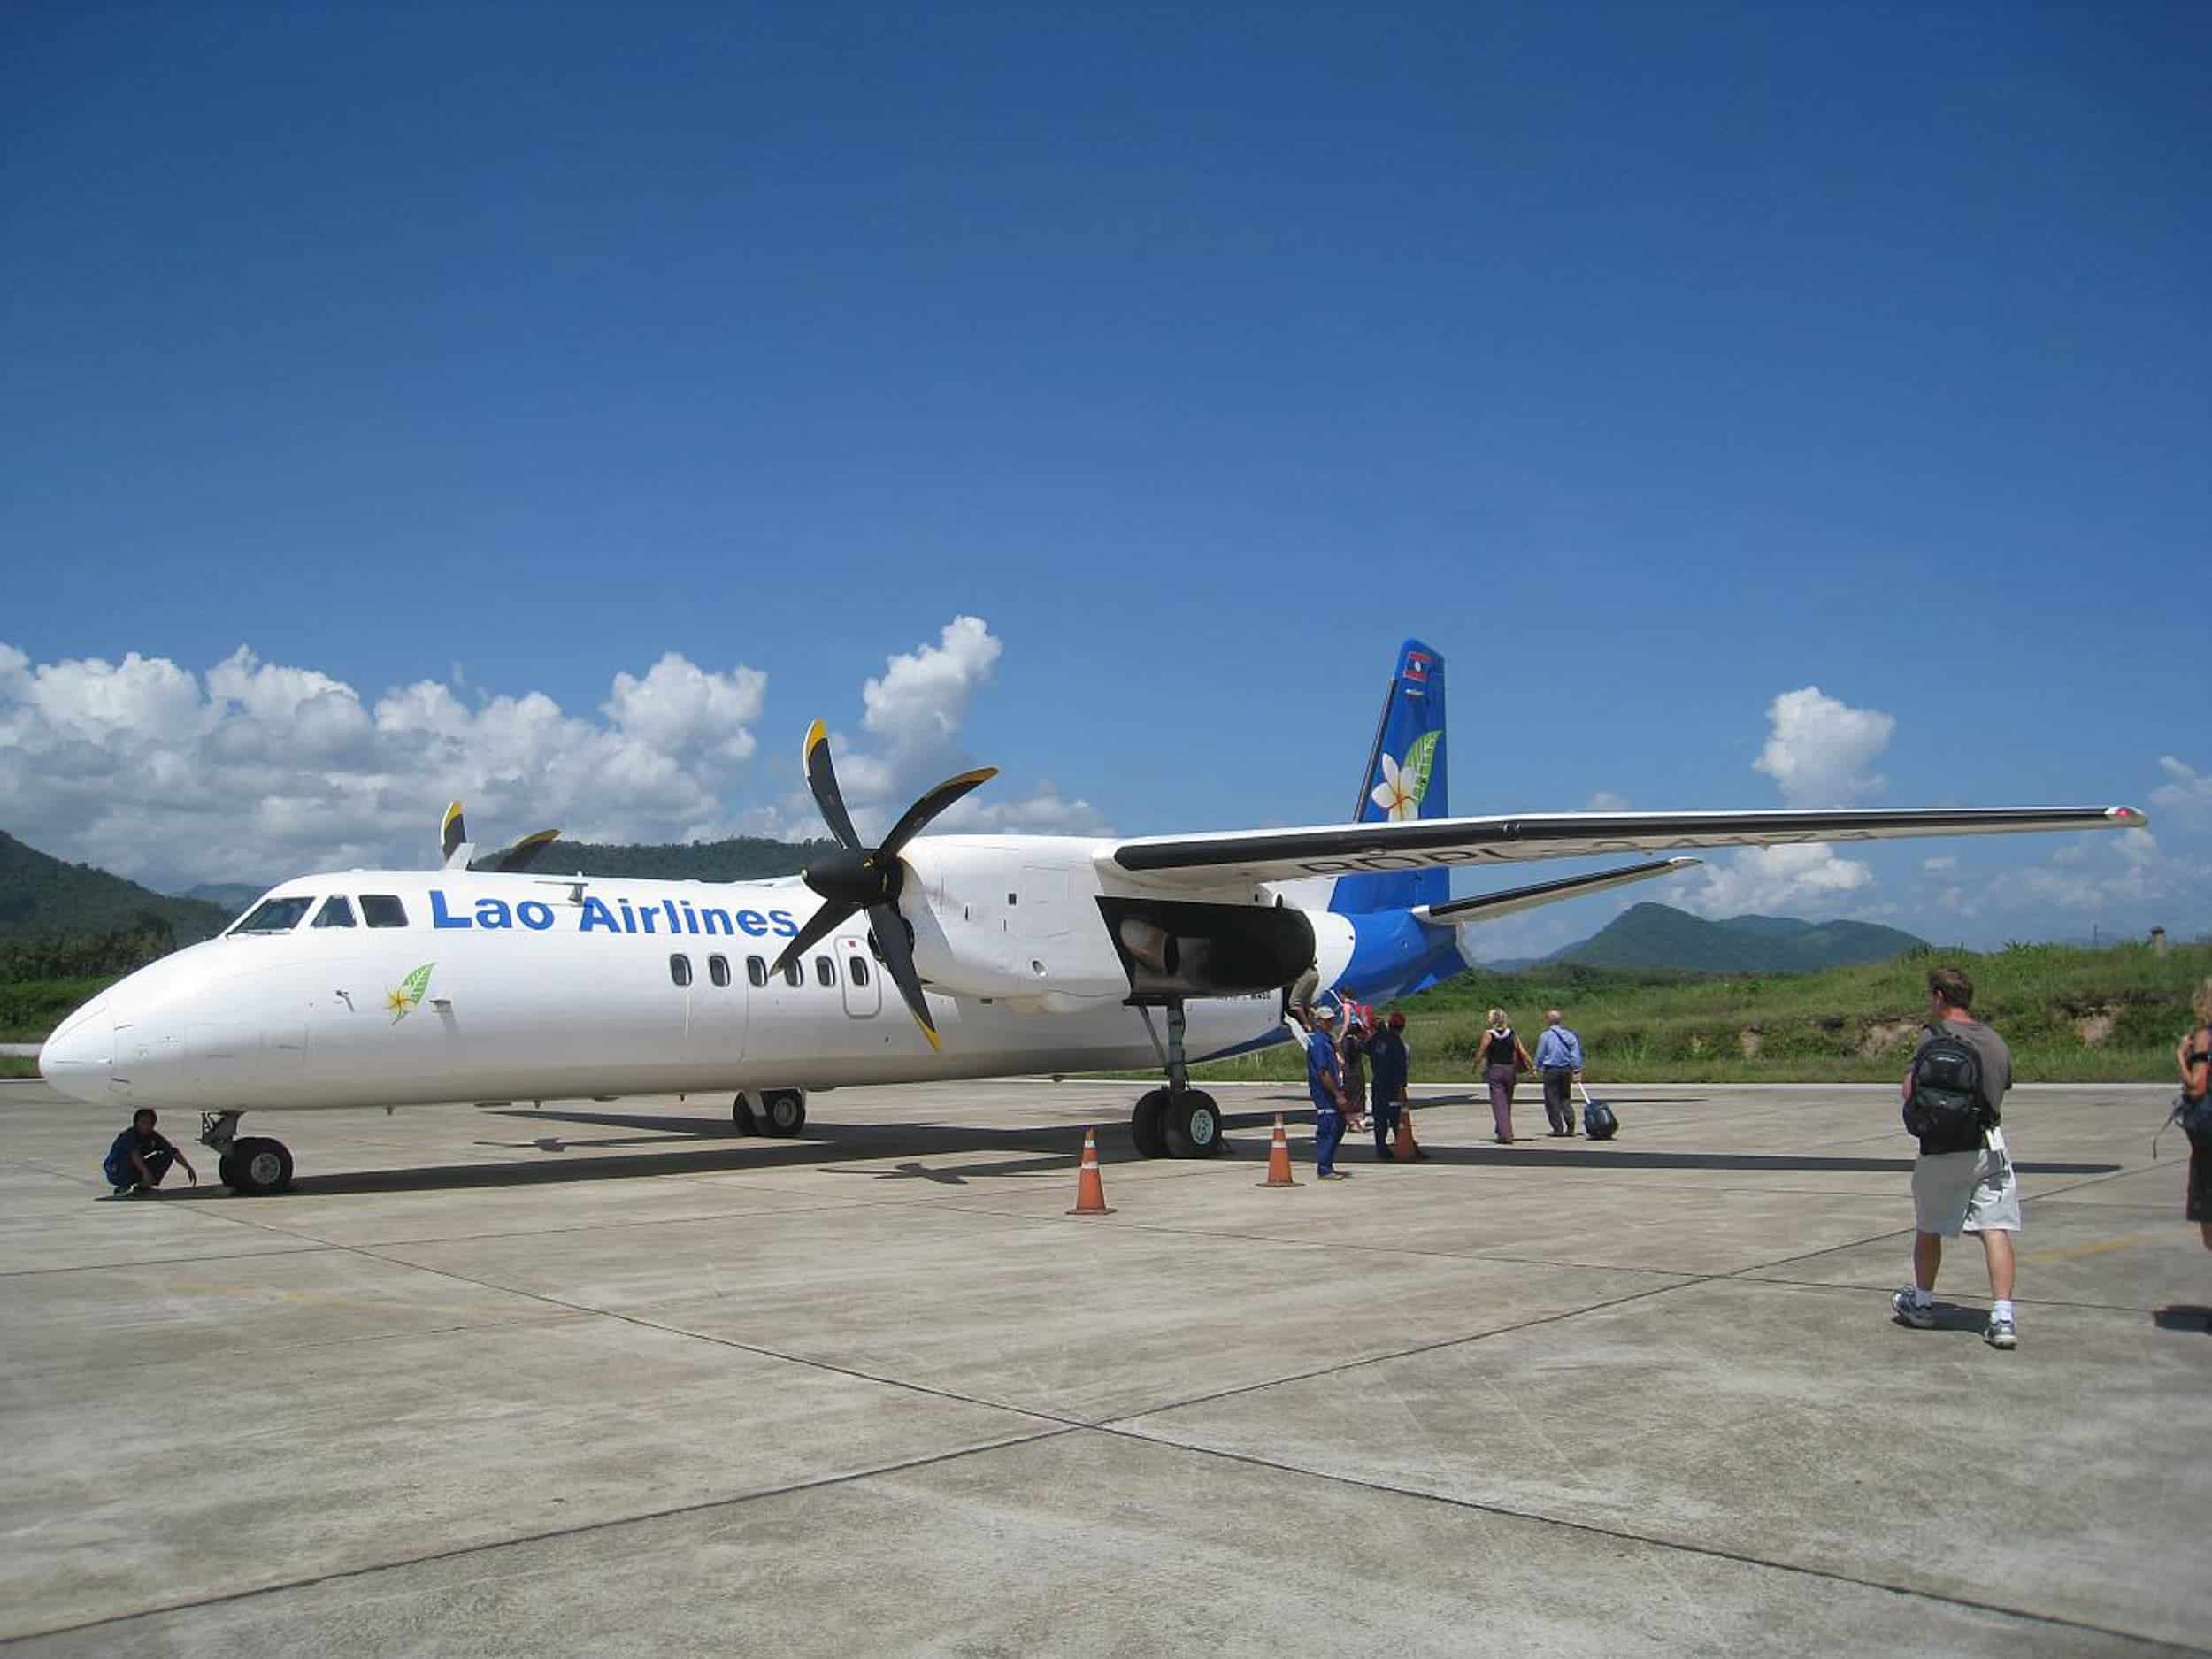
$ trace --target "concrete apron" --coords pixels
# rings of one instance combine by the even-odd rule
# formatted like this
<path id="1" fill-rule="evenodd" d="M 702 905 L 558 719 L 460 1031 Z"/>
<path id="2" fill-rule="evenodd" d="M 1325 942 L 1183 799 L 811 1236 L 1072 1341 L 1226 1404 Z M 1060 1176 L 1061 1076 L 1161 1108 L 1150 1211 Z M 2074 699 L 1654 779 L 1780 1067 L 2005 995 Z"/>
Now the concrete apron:
<path id="1" fill-rule="evenodd" d="M 1755 1647 L 1848 1652 L 2138 1653 L 2202 1642 L 2212 1618 L 2196 1546 L 2211 1497 L 2212 1334 L 2173 1309 L 2212 1302 L 2212 1257 L 2179 1218 L 2180 1165 L 2147 1161 L 2147 1091 L 2024 1091 L 2008 1118 L 2029 1194 L 2017 1354 L 1982 1345 L 1979 1250 L 1953 1248 L 1932 1333 L 1887 1322 L 1911 1219 L 1889 1090 L 1625 1089 L 1621 1141 L 1490 1147 L 1486 1106 L 1424 1110 L 1429 1164 L 1374 1167 L 1354 1142 L 1348 1183 L 1253 1187 L 1279 1088 L 1224 1093 L 1243 1155 L 1202 1165 L 1129 1159 L 1125 1087 L 1036 1082 L 824 1095 L 804 1141 L 741 1141 L 711 1102 L 268 1117 L 301 1157 L 302 1189 L 280 1200 L 100 1200 L 96 1164 L 113 1128 L 27 1084 L 0 1091 L 0 1365 L 11 1440 L 0 1628 L 30 1653 L 1125 1651 L 1688 1653 Z M 1067 1218 L 1082 1123 L 1098 1123 L 1111 1217 Z"/>

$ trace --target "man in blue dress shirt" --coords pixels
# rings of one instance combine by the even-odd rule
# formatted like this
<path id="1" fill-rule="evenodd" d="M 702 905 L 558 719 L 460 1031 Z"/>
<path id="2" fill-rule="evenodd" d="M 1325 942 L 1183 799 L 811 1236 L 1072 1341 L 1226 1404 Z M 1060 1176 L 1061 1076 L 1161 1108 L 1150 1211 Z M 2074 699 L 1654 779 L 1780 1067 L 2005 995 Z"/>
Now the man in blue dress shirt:
<path id="1" fill-rule="evenodd" d="M 1578 1033 L 1563 1025 L 1562 1010 L 1552 1008 L 1546 1012 L 1547 1028 L 1538 1045 L 1535 1060 L 1541 1077 L 1544 1102 L 1552 1137 L 1573 1136 L 1575 1118 L 1571 1086 L 1581 1080 L 1585 1056 Z"/>

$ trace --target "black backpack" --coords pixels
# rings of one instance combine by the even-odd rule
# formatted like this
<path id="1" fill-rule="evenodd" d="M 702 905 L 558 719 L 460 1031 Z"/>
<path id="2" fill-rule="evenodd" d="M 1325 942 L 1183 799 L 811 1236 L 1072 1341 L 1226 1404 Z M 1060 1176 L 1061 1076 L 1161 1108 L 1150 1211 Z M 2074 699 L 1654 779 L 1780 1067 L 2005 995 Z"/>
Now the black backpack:
<path id="1" fill-rule="evenodd" d="M 1973 1046 L 1957 1036 L 1939 1033 L 1917 1054 L 1911 1071 L 1912 1090 L 1903 1107 L 1904 1127 L 1924 1142 L 1924 1150 L 1966 1150 L 1980 1147 L 1989 1119 L 1983 1086 L 1980 1057 Z"/>

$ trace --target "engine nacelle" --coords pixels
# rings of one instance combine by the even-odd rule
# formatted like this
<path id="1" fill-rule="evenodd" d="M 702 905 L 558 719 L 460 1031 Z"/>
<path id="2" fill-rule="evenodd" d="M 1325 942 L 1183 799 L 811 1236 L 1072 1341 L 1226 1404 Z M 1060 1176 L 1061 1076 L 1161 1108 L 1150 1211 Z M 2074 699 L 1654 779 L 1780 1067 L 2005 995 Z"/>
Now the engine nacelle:
<path id="1" fill-rule="evenodd" d="M 1092 841 L 1070 838 L 925 838 L 910 844 L 902 856 L 909 871 L 899 909 L 912 928 L 915 966 L 925 980 L 948 992 L 996 1000 L 1125 998 L 1129 988 L 1097 908 Z"/>
<path id="2" fill-rule="evenodd" d="M 1304 912 L 1276 904 L 1203 902 L 1136 895 L 1101 895 L 1093 841 L 1071 838 L 947 838 L 918 840 L 902 855 L 910 872 L 899 907 L 911 926 L 916 968 L 926 980 L 946 991 L 1052 1011 L 1077 1011 L 1099 999 L 1235 997 L 1278 990 L 1317 965 L 1316 926 Z"/>
<path id="3" fill-rule="evenodd" d="M 1316 941 L 1313 926 L 1304 913 L 1295 909 L 1103 896 L 1097 902 L 1133 994 L 1144 997 L 1211 997 L 1248 995 L 1281 988 L 1300 978 L 1315 962 Z"/>

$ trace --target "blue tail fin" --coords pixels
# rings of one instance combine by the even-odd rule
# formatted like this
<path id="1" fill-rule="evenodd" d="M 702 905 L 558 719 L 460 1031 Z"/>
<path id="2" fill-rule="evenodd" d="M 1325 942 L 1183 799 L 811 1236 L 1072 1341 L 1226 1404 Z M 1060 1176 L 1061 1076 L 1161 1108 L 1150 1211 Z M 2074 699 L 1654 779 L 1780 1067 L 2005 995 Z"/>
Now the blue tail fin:
<path id="1" fill-rule="evenodd" d="M 1402 643 L 1360 789 L 1354 821 L 1371 822 L 1394 818 L 1437 818 L 1449 816 L 1445 735 L 1445 664 L 1441 655 L 1417 639 Z M 1329 908 L 1340 915 L 1367 913 L 1445 902 L 1449 896 L 1448 873 L 1442 868 L 1343 877 L 1336 884 Z"/>

